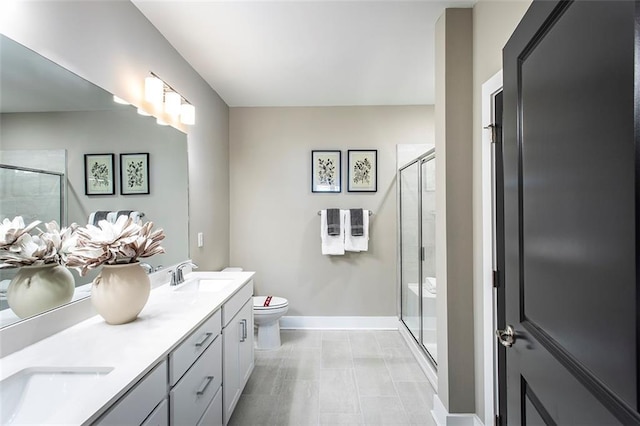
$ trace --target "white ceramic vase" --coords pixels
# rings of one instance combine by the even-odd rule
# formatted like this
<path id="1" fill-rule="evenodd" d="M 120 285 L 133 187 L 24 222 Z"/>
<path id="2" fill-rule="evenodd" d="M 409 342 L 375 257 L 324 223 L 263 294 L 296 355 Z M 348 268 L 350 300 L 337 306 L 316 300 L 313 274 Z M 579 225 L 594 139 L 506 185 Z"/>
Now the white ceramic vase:
<path id="1" fill-rule="evenodd" d="M 72 299 L 75 287 L 75 282 L 72 274 L 66 267 L 53 263 L 42 265 L 21 267 L 10 282 L 7 291 L 7 302 L 15 314 L 21 318 L 26 318 L 54 308 L 67 303 Z"/>
<path id="2" fill-rule="evenodd" d="M 130 264 L 104 265 L 100 273 L 93 281 L 91 297 L 93 305 L 98 313 L 104 318 L 107 323 L 115 325 L 128 323 L 135 320 L 147 302 L 150 292 L 150 279 L 139 263 L 135 262 Z"/>

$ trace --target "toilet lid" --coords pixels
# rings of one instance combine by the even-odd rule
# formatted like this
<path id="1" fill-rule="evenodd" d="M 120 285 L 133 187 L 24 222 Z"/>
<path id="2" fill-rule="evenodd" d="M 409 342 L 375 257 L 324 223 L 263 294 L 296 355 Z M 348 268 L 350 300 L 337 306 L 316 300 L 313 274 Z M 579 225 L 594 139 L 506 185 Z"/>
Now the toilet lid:
<path id="1" fill-rule="evenodd" d="M 271 309 L 280 308 L 288 305 L 287 299 L 279 297 L 271 296 L 255 296 L 253 299 L 253 304 L 254 310 L 267 310 Z M 266 301 L 268 297 L 271 297 L 268 306 L 264 306 Z"/>

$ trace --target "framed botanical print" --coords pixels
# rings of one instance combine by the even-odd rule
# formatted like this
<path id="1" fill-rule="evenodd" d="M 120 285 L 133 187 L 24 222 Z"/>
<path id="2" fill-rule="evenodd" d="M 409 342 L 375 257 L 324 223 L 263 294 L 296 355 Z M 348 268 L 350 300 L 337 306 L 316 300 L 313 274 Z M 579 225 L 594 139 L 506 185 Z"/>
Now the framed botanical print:
<path id="1" fill-rule="evenodd" d="M 131 154 L 120 154 L 120 170 L 121 176 L 120 183 L 122 195 L 143 194 L 150 194 L 149 169 L 149 153 L 133 153 Z"/>
<path id="2" fill-rule="evenodd" d="M 348 150 L 348 192 L 377 192 L 377 150 Z"/>
<path id="3" fill-rule="evenodd" d="M 111 195 L 115 194 L 114 171 L 114 154 L 84 154 L 85 186 L 85 195 Z"/>
<path id="4" fill-rule="evenodd" d="M 337 150 L 312 150 L 312 193 L 337 193 L 341 192 L 341 151 Z"/>

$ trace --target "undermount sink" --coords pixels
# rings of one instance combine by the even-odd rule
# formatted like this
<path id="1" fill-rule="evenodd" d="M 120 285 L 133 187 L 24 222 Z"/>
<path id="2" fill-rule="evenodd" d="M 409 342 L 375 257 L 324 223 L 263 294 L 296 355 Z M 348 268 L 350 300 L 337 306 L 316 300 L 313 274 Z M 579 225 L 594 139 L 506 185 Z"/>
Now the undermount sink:
<path id="1" fill-rule="evenodd" d="M 28 425 L 47 424 L 49 419 L 58 411 L 64 409 L 65 405 L 82 400 L 83 396 L 90 393 L 96 382 L 103 378 L 112 371 L 113 367 L 71 367 L 67 368 L 55 367 L 34 367 L 21 370 L 0 382 L 0 425 Z"/>
<path id="2" fill-rule="evenodd" d="M 173 291 L 200 292 L 219 292 L 225 290 L 230 285 L 234 283 L 236 279 L 222 278 L 194 278 L 196 279 L 191 279 L 175 287 Z"/>

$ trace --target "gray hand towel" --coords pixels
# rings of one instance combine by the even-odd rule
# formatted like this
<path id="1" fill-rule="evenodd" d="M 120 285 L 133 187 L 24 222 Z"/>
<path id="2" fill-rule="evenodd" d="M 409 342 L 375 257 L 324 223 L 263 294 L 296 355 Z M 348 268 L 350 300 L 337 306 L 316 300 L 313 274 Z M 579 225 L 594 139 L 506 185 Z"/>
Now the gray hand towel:
<path id="1" fill-rule="evenodd" d="M 340 224 L 340 209 L 326 209 L 327 221 L 327 231 L 328 235 L 333 236 L 340 235 L 341 231 Z"/>
<path id="2" fill-rule="evenodd" d="M 352 236 L 364 236 L 363 215 L 363 209 L 350 209 L 351 233 Z"/>
<path id="3" fill-rule="evenodd" d="M 106 220 L 109 213 L 109 211 L 96 211 L 94 216 L 92 225 L 96 225 L 97 226 L 100 220 Z"/>

